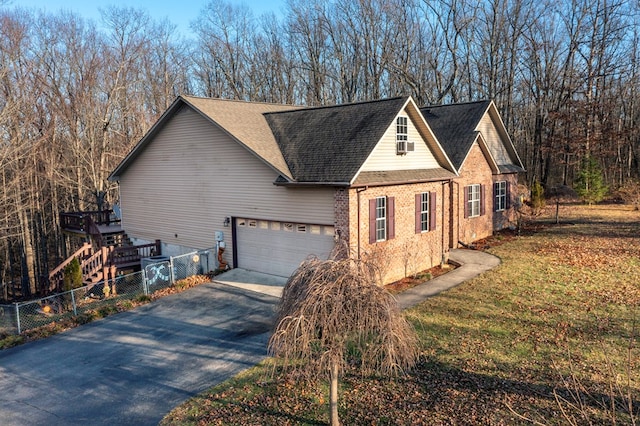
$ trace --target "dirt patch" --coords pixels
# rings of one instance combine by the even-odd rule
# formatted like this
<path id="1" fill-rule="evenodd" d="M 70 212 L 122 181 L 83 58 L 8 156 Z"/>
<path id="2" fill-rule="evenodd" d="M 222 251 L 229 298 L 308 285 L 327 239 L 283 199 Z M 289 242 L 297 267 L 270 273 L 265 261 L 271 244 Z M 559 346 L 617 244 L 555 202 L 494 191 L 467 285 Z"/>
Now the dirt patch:
<path id="1" fill-rule="evenodd" d="M 407 277 L 389 284 L 385 285 L 385 287 L 391 294 L 397 294 L 428 281 L 453 270 L 456 266 L 452 264 L 446 264 L 442 266 L 438 265 L 418 273 L 412 276 Z"/>

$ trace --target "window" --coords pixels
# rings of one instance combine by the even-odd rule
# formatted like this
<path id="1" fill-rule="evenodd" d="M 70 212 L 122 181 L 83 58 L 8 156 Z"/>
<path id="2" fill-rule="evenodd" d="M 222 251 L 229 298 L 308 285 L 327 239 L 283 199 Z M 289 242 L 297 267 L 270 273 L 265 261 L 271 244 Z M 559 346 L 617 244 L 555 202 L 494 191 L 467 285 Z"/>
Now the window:
<path id="1" fill-rule="evenodd" d="M 369 200 L 369 242 L 374 243 L 383 241 L 393 239 L 395 235 L 395 221 L 394 212 L 395 198 L 382 196 Z"/>
<path id="2" fill-rule="evenodd" d="M 495 195 L 494 204 L 494 211 L 503 211 L 507 209 L 507 185 L 506 181 L 494 182 L 494 197 Z"/>
<path id="3" fill-rule="evenodd" d="M 376 200 L 376 241 L 383 241 L 387 239 L 386 212 L 386 197 L 377 197 Z"/>
<path id="4" fill-rule="evenodd" d="M 481 212 L 481 185 L 476 184 L 466 187 L 467 192 L 466 196 L 467 200 L 467 217 L 475 217 L 480 216 Z"/>
<path id="5" fill-rule="evenodd" d="M 436 192 L 423 192 L 415 195 L 415 233 L 422 233 L 435 230 L 436 228 Z"/>
<path id="6" fill-rule="evenodd" d="M 397 117 L 396 130 L 396 140 L 397 154 L 406 154 L 407 150 L 408 132 L 408 117 Z"/>
<path id="7" fill-rule="evenodd" d="M 424 193 L 420 194 L 420 231 L 423 232 L 429 231 L 429 192 Z"/>

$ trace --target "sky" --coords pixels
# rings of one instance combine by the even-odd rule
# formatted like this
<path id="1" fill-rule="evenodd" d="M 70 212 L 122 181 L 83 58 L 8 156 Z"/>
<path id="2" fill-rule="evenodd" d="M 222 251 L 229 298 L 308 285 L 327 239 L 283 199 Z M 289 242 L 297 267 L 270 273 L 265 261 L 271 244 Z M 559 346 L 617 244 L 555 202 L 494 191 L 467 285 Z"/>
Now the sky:
<path id="1" fill-rule="evenodd" d="M 69 10 L 99 23 L 100 19 L 99 9 L 112 5 L 120 7 L 132 7 L 136 9 L 143 9 L 149 11 L 150 15 L 154 20 L 159 21 L 166 17 L 172 23 L 176 25 L 179 32 L 187 36 L 191 34 L 190 22 L 196 19 L 200 12 L 210 0 L 9 0 L 8 6 L 17 6 L 29 9 L 43 10 L 54 13 L 63 10 Z M 277 16 L 281 16 L 286 0 L 223 0 L 234 5 L 244 4 L 250 8 L 255 16 L 273 11 Z"/>

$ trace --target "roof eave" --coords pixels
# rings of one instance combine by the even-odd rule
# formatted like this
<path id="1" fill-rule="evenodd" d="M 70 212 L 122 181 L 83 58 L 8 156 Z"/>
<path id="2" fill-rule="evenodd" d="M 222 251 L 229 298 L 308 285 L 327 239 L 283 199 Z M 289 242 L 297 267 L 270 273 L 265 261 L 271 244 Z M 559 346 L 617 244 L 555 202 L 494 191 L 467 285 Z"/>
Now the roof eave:
<path id="1" fill-rule="evenodd" d="M 349 186 L 352 188 L 377 187 L 384 186 L 391 186 L 404 185 L 425 183 L 434 182 L 448 182 L 453 181 L 454 177 L 442 177 L 438 178 L 430 178 L 410 180 L 394 181 L 366 182 L 368 183 L 355 183 Z"/>
<path id="2" fill-rule="evenodd" d="M 495 159 L 491 153 L 489 148 L 484 138 L 480 132 L 477 132 L 475 140 L 483 153 L 490 167 L 493 174 L 499 174 L 500 172 L 499 167 Z"/>
<path id="3" fill-rule="evenodd" d="M 515 147 L 512 141 L 500 114 L 495 104 L 492 99 L 489 104 L 485 113 L 489 112 L 492 118 L 496 120 L 499 126 L 498 130 L 501 135 L 505 140 L 505 146 L 508 152 L 510 153 L 515 164 L 524 170 L 524 166 Z"/>
<path id="4" fill-rule="evenodd" d="M 276 186 L 291 187 L 349 187 L 351 184 L 348 182 L 301 182 L 291 181 L 281 182 L 275 181 L 272 183 Z"/>

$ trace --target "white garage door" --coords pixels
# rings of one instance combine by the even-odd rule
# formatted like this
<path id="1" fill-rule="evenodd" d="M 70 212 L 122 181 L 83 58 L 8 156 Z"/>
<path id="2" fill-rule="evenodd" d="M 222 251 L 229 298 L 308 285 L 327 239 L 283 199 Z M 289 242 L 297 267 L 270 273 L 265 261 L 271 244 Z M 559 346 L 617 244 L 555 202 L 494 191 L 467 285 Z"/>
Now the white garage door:
<path id="1" fill-rule="evenodd" d="M 236 218 L 236 236 L 238 267 L 246 269 L 275 275 L 288 277 L 309 255 L 314 255 L 321 259 L 327 259 L 335 244 L 333 226 L 294 223 Z"/>

